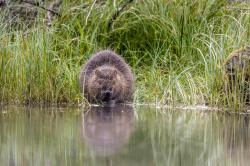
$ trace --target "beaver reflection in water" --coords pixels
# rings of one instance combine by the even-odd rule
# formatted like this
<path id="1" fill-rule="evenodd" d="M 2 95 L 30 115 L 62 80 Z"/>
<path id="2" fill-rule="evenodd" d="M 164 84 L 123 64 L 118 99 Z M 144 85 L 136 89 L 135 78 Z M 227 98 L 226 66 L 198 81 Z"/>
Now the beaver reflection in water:
<path id="1" fill-rule="evenodd" d="M 120 152 L 123 148 L 129 141 L 131 135 L 134 130 L 135 115 L 132 107 L 128 105 L 116 105 L 113 107 L 91 107 L 86 110 L 82 115 L 82 125 L 83 135 L 88 146 L 97 156 L 111 156 Z"/>
<path id="2" fill-rule="evenodd" d="M 134 78 L 130 68 L 122 58 L 112 51 L 106 50 L 97 53 L 85 64 L 81 70 L 80 77 L 80 85 L 84 94 L 85 98 L 91 103 L 111 103 L 109 102 L 120 103 L 127 102 L 132 100 L 133 91 L 134 87 Z"/>

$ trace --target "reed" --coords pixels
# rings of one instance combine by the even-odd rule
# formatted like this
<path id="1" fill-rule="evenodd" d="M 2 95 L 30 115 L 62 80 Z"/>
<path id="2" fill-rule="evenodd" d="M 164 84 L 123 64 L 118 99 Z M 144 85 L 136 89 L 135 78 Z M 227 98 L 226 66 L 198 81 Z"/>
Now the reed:
<path id="1" fill-rule="evenodd" d="M 79 103 L 84 102 L 78 86 L 78 77 L 81 65 L 96 51 L 103 49 L 110 48 L 122 55 L 131 66 L 136 77 L 135 103 L 148 102 L 156 102 L 160 104 L 197 104 L 224 105 L 229 101 L 224 99 L 227 94 L 223 89 L 224 84 L 223 75 L 223 64 L 226 57 L 235 49 L 248 45 L 250 33 L 249 29 L 250 23 L 249 3 L 231 3 L 219 0 L 178 0 L 174 1 L 160 0 L 146 0 L 127 3 L 123 1 L 83 1 L 64 1 L 61 10 L 61 17 L 55 18 L 52 27 L 46 27 L 43 20 L 44 15 L 41 11 L 32 26 L 28 28 L 24 25 L 13 26 L 10 22 L 0 21 L 0 97 L 1 102 L 16 103 Z"/>

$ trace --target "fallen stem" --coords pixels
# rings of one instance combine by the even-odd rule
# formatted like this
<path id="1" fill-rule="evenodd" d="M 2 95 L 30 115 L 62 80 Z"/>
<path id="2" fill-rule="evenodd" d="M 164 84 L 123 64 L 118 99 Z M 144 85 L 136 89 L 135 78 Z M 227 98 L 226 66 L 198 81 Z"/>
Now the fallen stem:
<path id="1" fill-rule="evenodd" d="M 47 11 L 48 11 L 58 16 L 62 16 L 60 14 L 53 10 L 45 8 L 46 7 L 40 6 L 38 2 L 36 3 L 31 2 L 23 0 L 22 2 L 35 6 Z"/>

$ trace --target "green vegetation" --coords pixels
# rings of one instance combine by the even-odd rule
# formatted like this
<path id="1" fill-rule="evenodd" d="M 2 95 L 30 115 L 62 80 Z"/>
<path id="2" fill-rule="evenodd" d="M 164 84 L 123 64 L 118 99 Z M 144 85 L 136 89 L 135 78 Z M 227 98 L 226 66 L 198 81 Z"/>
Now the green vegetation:
<path id="1" fill-rule="evenodd" d="M 13 26 L 8 22 L 0 20 L 0 101 L 10 103 L 78 103 L 83 101 L 78 85 L 78 77 L 81 65 L 95 52 L 102 49 L 110 48 L 123 55 L 134 71 L 136 79 L 135 103 L 156 102 L 160 104 L 199 104 L 208 103 L 212 105 L 221 106 L 229 102 L 238 108 L 243 106 L 241 101 L 231 101 L 224 90 L 223 62 L 230 52 L 234 50 L 249 44 L 250 34 L 250 3 L 230 3 L 220 0 L 153 0 L 134 1 L 130 3 L 119 1 L 73 1 L 65 0 L 61 7 L 61 16 L 55 19 L 51 27 L 47 27 L 44 22 L 45 11 L 39 10 L 38 16 L 32 26 L 18 25 Z"/>

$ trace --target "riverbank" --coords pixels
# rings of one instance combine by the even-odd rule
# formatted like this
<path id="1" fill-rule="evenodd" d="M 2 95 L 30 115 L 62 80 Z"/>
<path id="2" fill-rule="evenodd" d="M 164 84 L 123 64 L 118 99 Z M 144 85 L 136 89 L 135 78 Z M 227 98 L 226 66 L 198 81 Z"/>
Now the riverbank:
<path id="1" fill-rule="evenodd" d="M 19 24 L 14 26 L 11 21 L 0 21 L 0 102 L 13 104 L 26 104 L 57 103 L 76 104 L 85 102 L 78 87 L 78 79 L 80 68 L 93 53 L 99 50 L 110 48 L 122 55 L 131 66 L 136 77 L 136 89 L 133 101 L 137 103 L 143 102 L 158 103 L 162 105 L 180 103 L 187 105 L 208 104 L 212 106 L 221 106 L 228 104 L 238 110 L 244 109 L 244 105 L 240 98 L 228 96 L 224 90 L 223 65 L 226 58 L 232 51 L 245 46 L 249 44 L 250 37 L 250 22 L 249 3 L 229 3 L 220 0 L 210 1 L 203 0 L 197 1 L 173 1 L 158 0 L 154 1 L 146 0 L 144 1 L 132 1 L 128 3 L 120 1 L 108 2 L 89 1 L 82 3 L 75 1 L 64 1 L 61 7 L 60 15 L 53 20 L 53 24 L 48 27 L 44 22 L 46 13 L 40 9 L 32 25 Z M 3 15 L 2 20 L 7 19 Z"/>

